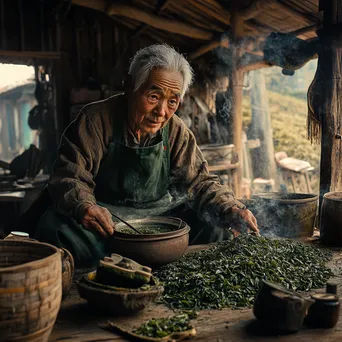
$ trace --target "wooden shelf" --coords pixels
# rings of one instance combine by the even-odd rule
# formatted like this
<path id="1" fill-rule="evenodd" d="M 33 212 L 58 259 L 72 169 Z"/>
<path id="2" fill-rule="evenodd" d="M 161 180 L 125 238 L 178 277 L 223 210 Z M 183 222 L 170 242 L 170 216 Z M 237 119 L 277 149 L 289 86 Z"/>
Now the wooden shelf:
<path id="1" fill-rule="evenodd" d="M 211 172 L 225 171 L 237 169 L 240 165 L 239 161 L 238 163 L 228 164 L 226 164 L 212 165 L 208 167 L 210 173 Z"/>

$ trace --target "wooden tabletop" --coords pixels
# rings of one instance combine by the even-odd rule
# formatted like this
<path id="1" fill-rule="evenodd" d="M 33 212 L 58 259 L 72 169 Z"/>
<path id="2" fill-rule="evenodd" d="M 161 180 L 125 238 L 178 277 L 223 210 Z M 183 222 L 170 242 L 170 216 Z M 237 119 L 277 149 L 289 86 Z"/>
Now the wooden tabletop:
<path id="1" fill-rule="evenodd" d="M 309 329 L 304 327 L 296 334 L 280 336 L 274 336 L 266 335 L 260 328 L 254 317 L 252 309 L 233 310 L 229 309 L 223 309 L 221 310 L 205 310 L 201 311 L 197 319 L 193 320 L 192 324 L 197 330 L 197 336 L 192 340 L 205 342 L 213 341 L 217 342 L 222 341 L 236 342 L 243 341 L 264 341 L 309 342 L 313 341 L 334 342 L 342 341 L 342 318 L 333 329 Z M 137 314 L 125 317 L 119 317 L 109 316 L 93 311 L 88 307 L 87 302 L 79 297 L 75 286 L 73 286 L 70 294 L 62 303 L 61 309 L 49 341 L 85 341 L 89 342 L 102 341 L 128 341 L 128 340 L 110 332 L 101 329 L 97 324 L 104 323 L 109 320 L 130 329 L 138 326 L 142 323 L 152 318 L 166 317 L 175 313 L 163 305 L 157 304 L 153 304 L 143 311 Z M 338 289 L 338 294 L 342 297 L 342 253 L 339 251 L 335 251 L 333 260 L 328 264 L 337 276 L 333 279 L 339 284 Z M 201 246 L 196 249 L 203 249 L 203 246 Z M 323 292 L 322 288 L 319 292 Z"/>

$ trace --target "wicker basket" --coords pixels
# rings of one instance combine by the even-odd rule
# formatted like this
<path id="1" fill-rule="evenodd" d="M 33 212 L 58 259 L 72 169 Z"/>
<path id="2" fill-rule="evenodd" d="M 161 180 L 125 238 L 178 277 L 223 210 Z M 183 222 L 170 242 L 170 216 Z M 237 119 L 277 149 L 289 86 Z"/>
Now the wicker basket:
<path id="1" fill-rule="evenodd" d="M 48 244 L 27 241 L 3 240 L 0 243 L 0 341 L 21 341 L 38 342 L 47 341 L 54 325 L 60 306 L 62 294 L 61 259 L 61 253 L 59 249 Z"/>

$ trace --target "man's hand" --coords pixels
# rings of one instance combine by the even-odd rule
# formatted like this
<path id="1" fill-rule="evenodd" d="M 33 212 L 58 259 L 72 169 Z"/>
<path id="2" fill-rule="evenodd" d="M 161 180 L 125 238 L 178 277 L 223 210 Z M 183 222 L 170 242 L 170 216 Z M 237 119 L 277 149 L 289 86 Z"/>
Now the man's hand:
<path id="1" fill-rule="evenodd" d="M 97 205 L 91 205 L 84 210 L 84 215 L 81 223 L 82 223 L 83 227 L 88 230 L 97 233 L 103 237 L 107 237 L 108 235 L 112 235 L 114 232 L 114 228 L 115 224 L 112 220 L 112 216 L 109 211 L 105 208 Z"/>
<path id="2" fill-rule="evenodd" d="M 247 209 L 240 209 L 234 206 L 231 210 L 231 227 L 235 238 L 238 235 L 242 232 L 246 231 L 255 233 L 256 235 L 260 235 L 256 219 L 252 213 L 252 212 Z"/>

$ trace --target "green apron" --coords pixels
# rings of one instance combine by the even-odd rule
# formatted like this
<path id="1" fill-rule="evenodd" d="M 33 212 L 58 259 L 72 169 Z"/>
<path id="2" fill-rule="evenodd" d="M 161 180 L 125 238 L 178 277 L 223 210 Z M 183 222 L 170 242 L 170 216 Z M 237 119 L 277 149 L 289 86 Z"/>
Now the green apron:
<path id="1" fill-rule="evenodd" d="M 153 213 L 159 215 L 178 205 L 183 199 L 174 202 L 168 192 L 170 172 L 170 152 L 168 132 L 168 124 L 162 130 L 161 141 L 152 146 L 137 148 L 132 148 L 125 145 L 123 133 L 124 129 L 124 122 L 122 119 L 114 125 L 113 140 L 109 145 L 107 153 L 100 166 L 99 171 L 94 180 L 96 185 L 95 192 L 97 203 L 128 219 L 130 215 L 137 215 Z M 74 255 L 76 267 L 93 267 L 99 259 L 103 258 L 107 253 L 104 239 L 97 235 L 85 229 L 74 221 L 57 213 L 50 208 L 42 217 L 38 225 L 35 238 L 68 249 Z M 129 215 L 125 215 L 125 210 L 130 213 Z"/>
<path id="2" fill-rule="evenodd" d="M 119 120 L 119 124 L 115 125 L 113 133 L 113 140 L 109 145 L 107 153 L 100 166 L 98 174 L 94 180 L 96 185 L 95 192 L 96 199 L 101 202 L 112 205 L 128 206 L 138 208 L 145 208 L 156 207 L 157 203 L 166 195 L 169 186 L 170 166 L 170 151 L 168 135 L 168 125 L 162 129 L 162 138 L 160 142 L 152 146 L 136 148 L 132 148 L 125 145 L 123 136 L 124 124 L 123 120 Z"/>

